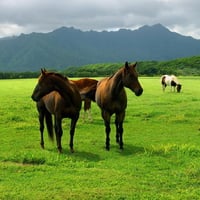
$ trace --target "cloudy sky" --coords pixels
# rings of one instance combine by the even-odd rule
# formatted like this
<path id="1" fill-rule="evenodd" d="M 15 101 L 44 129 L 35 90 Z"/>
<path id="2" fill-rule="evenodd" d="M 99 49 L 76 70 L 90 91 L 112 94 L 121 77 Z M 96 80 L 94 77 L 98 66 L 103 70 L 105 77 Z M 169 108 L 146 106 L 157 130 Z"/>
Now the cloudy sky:
<path id="1" fill-rule="evenodd" d="M 95 30 L 99 31 L 104 30 L 118 30 L 119 28 L 136 29 L 144 25 L 151 25 L 160 23 L 171 30 L 182 34 L 183 35 L 189 35 L 200 40 L 200 0 L 0 0 L 0 37 L 18 35 L 22 33 L 41 32 L 49 32 L 63 26 L 70 27 L 72 26 L 82 30 Z"/>

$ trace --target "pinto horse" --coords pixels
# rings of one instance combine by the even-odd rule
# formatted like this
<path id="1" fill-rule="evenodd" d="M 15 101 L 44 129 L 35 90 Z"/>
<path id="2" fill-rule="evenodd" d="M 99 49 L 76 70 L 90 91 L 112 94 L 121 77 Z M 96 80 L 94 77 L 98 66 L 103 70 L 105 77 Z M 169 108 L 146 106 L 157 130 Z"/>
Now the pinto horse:
<path id="1" fill-rule="evenodd" d="M 81 95 L 82 100 L 84 103 L 84 119 L 85 121 L 85 117 L 86 113 L 88 113 L 88 117 L 90 121 L 92 120 L 91 113 L 91 101 L 95 101 L 95 96 L 96 86 L 98 82 L 97 80 L 89 78 L 81 78 L 83 79 L 75 80 L 70 80 L 74 83 L 75 83 L 78 88 Z M 83 93 L 89 88 L 93 88 L 93 90 L 90 90 L 90 97 L 88 93 L 87 96 L 83 95 Z"/>
<path id="2" fill-rule="evenodd" d="M 81 107 L 81 97 L 78 89 L 76 85 L 60 74 L 52 72 L 48 72 L 45 70 L 41 70 L 41 74 L 39 78 L 38 83 L 35 88 L 32 95 L 32 99 L 37 102 L 37 107 L 39 114 L 40 127 L 41 139 L 41 147 L 44 148 L 43 132 L 44 130 L 44 119 L 45 117 L 48 133 L 50 138 L 53 139 L 53 130 L 52 115 L 54 115 L 55 121 L 55 131 L 57 143 L 58 152 L 62 152 L 61 139 L 63 133 L 62 126 L 62 118 L 71 118 L 70 135 L 70 141 L 69 146 L 72 153 L 74 151 L 73 146 L 73 139 L 75 131 L 75 127 L 78 119 Z"/>
<path id="3" fill-rule="evenodd" d="M 178 93 L 180 93 L 182 85 L 180 84 L 176 76 L 174 75 L 168 76 L 170 75 L 163 75 L 161 78 L 161 82 L 163 90 L 164 91 L 166 90 L 164 89 L 168 86 L 171 86 L 171 92 L 173 87 L 173 89 L 174 93 L 175 91 L 175 87 Z"/>
<path id="4" fill-rule="evenodd" d="M 110 120 L 112 115 L 115 114 L 116 137 L 116 142 L 119 143 L 120 149 L 123 149 L 123 123 L 125 116 L 125 112 L 127 105 L 127 96 L 124 87 L 128 88 L 135 93 L 136 96 L 140 96 L 143 92 L 143 89 L 140 84 L 138 80 L 138 75 L 136 71 L 136 67 L 137 63 L 133 64 L 129 64 L 126 61 L 125 65 L 114 74 L 110 77 L 105 78 L 99 81 L 97 85 L 96 94 L 96 101 L 101 110 L 101 114 L 104 121 L 106 136 L 106 149 L 109 150 L 110 148 L 110 137 L 109 137 L 111 129 L 110 126 Z"/>

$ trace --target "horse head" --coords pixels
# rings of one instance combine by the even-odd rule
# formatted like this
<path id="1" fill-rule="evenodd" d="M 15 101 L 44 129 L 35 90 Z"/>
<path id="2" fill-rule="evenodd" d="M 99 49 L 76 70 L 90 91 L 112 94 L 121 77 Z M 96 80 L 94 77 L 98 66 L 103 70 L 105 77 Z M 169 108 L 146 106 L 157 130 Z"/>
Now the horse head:
<path id="1" fill-rule="evenodd" d="M 56 90 L 55 86 L 56 85 L 52 84 L 52 79 L 51 77 L 53 73 L 48 72 L 44 69 L 41 69 L 41 75 L 39 77 L 38 82 L 33 92 L 32 96 L 31 96 L 34 101 L 38 101 L 44 96 L 54 90 Z"/>
<path id="2" fill-rule="evenodd" d="M 124 70 L 123 75 L 123 82 L 124 86 L 130 89 L 134 92 L 136 96 L 140 96 L 143 92 L 143 88 L 141 86 L 138 80 L 138 74 L 136 70 L 137 61 L 135 64 L 130 64 L 127 62 L 125 62 L 125 65 L 123 69 Z"/>
<path id="3" fill-rule="evenodd" d="M 181 84 L 177 84 L 177 92 L 180 93 L 182 85 Z"/>

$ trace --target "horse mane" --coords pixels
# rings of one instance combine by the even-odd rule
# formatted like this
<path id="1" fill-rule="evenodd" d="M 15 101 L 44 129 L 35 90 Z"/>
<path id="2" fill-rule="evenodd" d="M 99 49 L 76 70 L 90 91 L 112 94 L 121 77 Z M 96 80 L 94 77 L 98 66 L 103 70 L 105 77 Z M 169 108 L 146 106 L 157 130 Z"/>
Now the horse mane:
<path id="1" fill-rule="evenodd" d="M 66 81 L 69 81 L 69 79 L 65 76 L 59 73 L 55 72 L 46 72 L 49 74 L 57 76 L 62 79 Z"/>
<path id="2" fill-rule="evenodd" d="M 123 66 L 119 68 L 117 72 L 115 72 L 111 75 L 107 78 L 109 79 L 113 78 L 113 76 L 114 76 L 120 72 L 124 69 L 124 66 Z"/>
<path id="3" fill-rule="evenodd" d="M 117 95 L 118 97 L 119 91 L 120 90 L 123 88 L 122 79 L 122 77 L 124 73 L 124 67 L 122 67 L 118 69 L 118 71 L 113 74 L 109 77 L 107 79 L 108 81 L 112 81 L 113 78 L 114 79 L 116 80 L 112 82 L 116 84 L 112 84 L 112 94 L 114 99 Z"/>

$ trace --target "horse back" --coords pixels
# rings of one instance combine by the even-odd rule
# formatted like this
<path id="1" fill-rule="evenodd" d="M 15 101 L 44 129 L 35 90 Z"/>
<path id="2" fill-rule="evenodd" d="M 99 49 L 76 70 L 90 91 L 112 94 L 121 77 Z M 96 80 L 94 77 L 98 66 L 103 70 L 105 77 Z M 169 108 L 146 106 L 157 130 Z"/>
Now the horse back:
<path id="1" fill-rule="evenodd" d="M 85 78 L 81 78 L 83 79 L 75 80 L 71 80 L 71 83 L 75 85 L 78 89 L 81 96 L 81 98 L 82 100 L 89 99 L 93 101 L 95 101 L 96 86 L 97 86 L 98 81 L 95 79 Z"/>
<path id="2" fill-rule="evenodd" d="M 98 81 L 94 79 L 86 78 L 81 78 L 83 79 L 75 80 L 71 80 L 74 84 L 75 82 L 75 84 L 78 88 L 80 90 L 84 89 L 84 88 L 89 86 L 96 85 Z"/>

